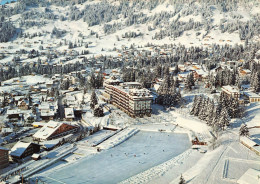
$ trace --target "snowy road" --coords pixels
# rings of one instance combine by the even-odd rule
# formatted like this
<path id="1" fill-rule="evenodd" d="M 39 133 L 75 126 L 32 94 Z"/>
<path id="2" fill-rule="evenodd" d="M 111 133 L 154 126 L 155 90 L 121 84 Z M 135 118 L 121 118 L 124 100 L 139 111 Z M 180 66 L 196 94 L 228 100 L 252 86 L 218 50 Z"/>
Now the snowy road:
<path id="1" fill-rule="evenodd" d="M 48 176 L 41 179 L 49 183 L 57 183 L 57 181 L 64 183 L 117 183 L 137 174 L 162 163 L 171 159 L 187 150 L 191 146 L 187 134 L 159 133 L 161 132 L 147 132 L 141 131 L 123 143 L 113 148 L 90 157 L 85 158 L 76 163 L 60 169 L 54 172 L 42 173 L 41 176 Z"/>

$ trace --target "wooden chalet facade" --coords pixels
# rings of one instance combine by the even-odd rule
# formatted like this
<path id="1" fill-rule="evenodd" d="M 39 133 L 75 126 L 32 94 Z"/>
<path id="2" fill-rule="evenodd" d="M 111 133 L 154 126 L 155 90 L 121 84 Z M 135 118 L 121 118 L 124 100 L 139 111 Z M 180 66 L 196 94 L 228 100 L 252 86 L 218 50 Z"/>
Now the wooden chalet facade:
<path id="1" fill-rule="evenodd" d="M 207 143 L 205 142 L 199 141 L 199 140 L 196 136 L 194 140 L 192 140 L 192 145 L 207 145 Z"/>
<path id="2" fill-rule="evenodd" d="M 8 155 L 9 150 L 3 147 L 0 147 L 0 169 L 2 169 L 8 166 L 9 164 L 9 153 Z"/>

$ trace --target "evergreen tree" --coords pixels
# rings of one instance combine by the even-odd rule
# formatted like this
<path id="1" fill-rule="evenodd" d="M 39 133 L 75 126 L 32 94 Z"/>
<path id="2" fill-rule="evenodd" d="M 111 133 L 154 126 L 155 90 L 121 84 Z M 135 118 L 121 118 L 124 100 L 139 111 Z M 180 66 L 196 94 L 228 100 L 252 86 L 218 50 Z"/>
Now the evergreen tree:
<path id="1" fill-rule="evenodd" d="M 198 96 L 196 95 L 193 100 L 192 108 L 191 109 L 190 114 L 193 115 L 194 115 L 195 111 L 198 101 Z"/>
<path id="2" fill-rule="evenodd" d="M 194 113 L 195 116 L 198 116 L 203 104 L 202 105 L 203 101 L 203 97 L 204 96 L 200 95 L 196 104 L 196 105 Z"/>
<path id="3" fill-rule="evenodd" d="M 229 114 L 231 118 L 238 118 L 239 116 L 239 111 L 240 109 L 238 100 L 231 98 L 230 107 L 229 105 L 230 113 Z"/>
<path id="4" fill-rule="evenodd" d="M 186 184 L 186 182 L 183 177 L 182 174 L 180 178 L 179 184 Z"/>
<path id="5" fill-rule="evenodd" d="M 175 75 L 177 75 L 180 71 L 177 64 L 176 63 L 173 73 Z"/>
<path id="6" fill-rule="evenodd" d="M 214 116 L 214 108 L 215 110 L 214 102 L 212 101 L 210 101 L 207 107 L 207 111 L 206 114 L 207 116 L 206 121 L 208 125 L 212 126 L 213 125 L 213 121 L 212 123 Z"/>
<path id="7" fill-rule="evenodd" d="M 203 98 L 202 107 L 199 113 L 199 118 L 202 120 L 206 120 L 207 116 L 207 111 L 209 103 L 209 98 L 205 99 L 207 98 Z"/>
<path id="8" fill-rule="evenodd" d="M 98 103 L 97 97 L 95 92 L 94 89 L 91 95 L 91 99 L 90 106 L 93 110 L 95 107 Z"/>
<path id="9" fill-rule="evenodd" d="M 156 77 L 161 78 L 162 74 L 162 69 L 161 65 L 157 65 L 155 69 L 155 71 Z"/>
<path id="10" fill-rule="evenodd" d="M 255 72 L 253 76 L 252 82 L 251 85 L 252 89 L 253 87 L 254 92 L 260 92 L 260 76 L 258 72 Z"/>
<path id="11" fill-rule="evenodd" d="M 248 137 L 249 136 L 249 132 L 248 128 L 246 124 L 243 124 L 240 128 L 239 134 L 240 136 L 244 136 Z"/>
<path id="12" fill-rule="evenodd" d="M 191 89 L 192 91 L 192 87 L 196 85 L 195 84 L 194 77 L 192 73 L 190 73 L 189 75 L 188 73 L 185 83 L 185 89 L 190 91 Z"/>
<path id="13" fill-rule="evenodd" d="M 103 117 L 104 115 L 103 109 L 101 105 L 97 105 L 94 107 L 94 111 L 92 112 L 94 112 L 94 116 L 97 117 Z"/>
<path id="14" fill-rule="evenodd" d="M 224 107 L 223 107 L 220 114 L 220 118 L 218 122 L 219 129 L 220 128 L 223 130 L 228 126 L 230 125 L 230 119 L 227 109 Z"/>

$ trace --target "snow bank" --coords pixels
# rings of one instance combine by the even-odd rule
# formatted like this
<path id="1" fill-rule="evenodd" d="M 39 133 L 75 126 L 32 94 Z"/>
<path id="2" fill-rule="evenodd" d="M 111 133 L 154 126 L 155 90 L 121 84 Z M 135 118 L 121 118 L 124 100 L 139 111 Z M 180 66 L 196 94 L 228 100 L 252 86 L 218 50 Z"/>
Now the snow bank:
<path id="1" fill-rule="evenodd" d="M 104 142 L 99 145 L 100 148 L 103 149 L 109 149 L 118 145 L 125 141 L 134 135 L 139 132 L 139 129 L 135 129 L 127 128 L 123 130 L 114 136 Z"/>
<path id="2" fill-rule="evenodd" d="M 98 145 L 99 144 L 103 142 L 109 138 L 113 136 L 122 130 L 113 131 L 105 130 L 100 130 L 100 131 L 86 138 L 82 141 L 79 141 L 81 142 L 77 145 L 85 145 L 93 147 Z"/>
<path id="3" fill-rule="evenodd" d="M 132 183 L 130 184 L 137 183 L 149 183 L 152 179 L 165 174 L 169 169 L 173 167 L 181 164 L 188 156 L 194 152 L 194 150 L 190 149 L 188 149 L 188 150 L 184 152 L 176 157 L 157 166 L 151 168 L 143 172 L 129 178 L 128 179 L 121 182 L 119 183 L 121 184 L 125 184 Z"/>

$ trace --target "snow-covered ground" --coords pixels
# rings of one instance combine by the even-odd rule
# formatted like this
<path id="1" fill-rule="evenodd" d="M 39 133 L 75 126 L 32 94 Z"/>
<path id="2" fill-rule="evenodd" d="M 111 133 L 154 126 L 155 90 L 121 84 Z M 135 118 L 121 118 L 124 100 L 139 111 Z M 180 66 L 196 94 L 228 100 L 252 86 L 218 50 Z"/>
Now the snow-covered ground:
<path id="1" fill-rule="evenodd" d="M 30 75 L 28 76 L 24 76 L 20 78 L 15 78 L 8 80 L 7 80 L 2 84 L 11 84 L 9 85 L 4 86 L 0 86 L 0 92 L 5 91 L 10 91 L 16 89 L 21 89 L 22 91 L 22 86 L 27 85 L 32 85 L 30 86 L 36 85 L 36 84 L 45 82 L 51 79 L 47 78 L 46 78 L 42 76 L 38 75 L 32 76 L 34 75 Z M 16 85 L 15 86 L 14 81 L 16 81 Z"/>
<path id="2" fill-rule="evenodd" d="M 66 167 L 54 171 L 47 174 L 41 173 L 44 178 L 40 179 L 48 182 L 46 183 L 54 183 L 58 181 L 66 183 L 117 183 L 166 161 L 182 153 L 186 150 L 190 148 L 191 144 L 188 138 L 187 134 L 164 133 L 156 132 L 149 132 L 141 131 L 123 143 L 113 148 L 90 157 L 85 158 Z M 42 177 L 37 176 L 38 178 Z"/>

